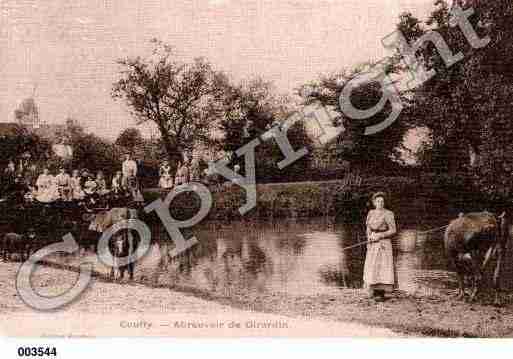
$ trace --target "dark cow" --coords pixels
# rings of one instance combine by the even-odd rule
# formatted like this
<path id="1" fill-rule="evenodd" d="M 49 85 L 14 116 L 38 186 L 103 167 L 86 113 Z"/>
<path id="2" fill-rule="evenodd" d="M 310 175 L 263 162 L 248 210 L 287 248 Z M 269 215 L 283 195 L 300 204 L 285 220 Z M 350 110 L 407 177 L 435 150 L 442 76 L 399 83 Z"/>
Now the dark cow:
<path id="1" fill-rule="evenodd" d="M 499 304 L 500 276 L 506 250 L 506 247 L 509 236 L 509 228 L 506 218 L 505 213 L 497 217 L 488 212 L 462 214 L 456 219 L 451 222 L 446 230 L 444 238 L 446 254 L 449 261 L 455 268 L 458 276 L 459 286 L 458 298 L 461 299 L 465 296 L 464 287 L 465 274 L 471 276 L 473 289 L 470 297 L 470 301 L 474 301 L 482 283 L 483 275 L 492 259 L 496 257 L 493 279 L 493 285 L 495 293 L 495 304 Z"/>
<path id="2" fill-rule="evenodd" d="M 130 280 L 134 280 L 134 273 L 135 265 L 134 261 L 130 261 L 127 265 L 122 265 L 119 263 L 120 259 L 127 258 L 134 253 L 138 245 L 138 240 L 132 234 L 129 230 L 121 230 L 119 234 L 117 234 L 111 239 L 110 246 L 110 251 L 113 256 L 115 265 L 111 268 L 111 272 L 110 274 L 111 278 L 123 280 L 125 274 L 128 270 L 128 273 Z M 118 275 L 115 275 L 115 268 L 117 269 Z"/>
<path id="3" fill-rule="evenodd" d="M 4 261 L 10 260 L 12 259 L 12 255 L 16 253 L 19 254 L 21 261 L 25 261 L 30 257 L 33 247 L 35 239 L 35 232 L 31 229 L 28 233 L 23 235 L 11 232 L 4 235 L 1 242 L 2 246 L 2 256 Z"/>
<path id="4" fill-rule="evenodd" d="M 127 270 L 131 280 L 133 280 L 135 263 L 132 262 L 125 265 L 120 264 L 120 259 L 126 258 L 136 251 L 138 244 L 138 240 L 134 238 L 130 230 L 126 229 L 119 229 L 112 237 L 109 242 L 109 248 L 114 260 L 114 265 L 111 269 L 110 277 L 115 278 L 116 268 L 118 271 L 118 278 L 120 279 L 124 278 L 124 274 Z M 115 224 L 126 221 L 137 217 L 136 210 L 124 207 L 122 208 L 115 208 L 99 213 L 94 216 L 89 229 L 91 231 L 103 233 Z"/>

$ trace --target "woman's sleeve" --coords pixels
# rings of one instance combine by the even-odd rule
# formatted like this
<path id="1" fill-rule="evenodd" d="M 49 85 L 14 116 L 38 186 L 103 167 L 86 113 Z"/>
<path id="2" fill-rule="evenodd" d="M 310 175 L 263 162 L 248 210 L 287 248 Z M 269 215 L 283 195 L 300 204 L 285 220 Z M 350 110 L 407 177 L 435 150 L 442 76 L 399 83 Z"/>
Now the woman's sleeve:
<path id="1" fill-rule="evenodd" d="M 389 229 L 386 233 L 386 237 L 392 236 L 396 234 L 397 231 L 395 217 L 393 212 L 389 211 L 388 211 L 385 217 L 385 219 Z"/>
<path id="2" fill-rule="evenodd" d="M 373 210 L 369 211 L 366 219 L 366 232 L 367 238 L 369 238 L 371 234 L 371 231 L 369 225 L 369 221 L 371 217 L 372 211 Z"/>

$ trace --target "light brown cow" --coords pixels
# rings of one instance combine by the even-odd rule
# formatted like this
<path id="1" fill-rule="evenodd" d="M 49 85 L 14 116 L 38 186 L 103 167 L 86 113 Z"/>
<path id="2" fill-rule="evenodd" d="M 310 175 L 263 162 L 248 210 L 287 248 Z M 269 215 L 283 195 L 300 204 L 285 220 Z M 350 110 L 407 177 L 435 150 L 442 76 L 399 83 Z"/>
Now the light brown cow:
<path id="1" fill-rule="evenodd" d="M 493 283 L 495 294 L 495 304 L 499 304 L 500 279 L 507 243 L 509 236 L 509 228 L 506 218 L 505 213 L 497 217 L 488 212 L 461 214 L 460 217 L 450 222 L 446 230 L 444 238 L 446 255 L 448 259 L 454 266 L 458 276 L 459 286 L 458 299 L 464 298 L 464 280 L 466 274 L 470 274 L 473 284 L 473 288 L 470 298 L 471 302 L 475 299 L 482 283 L 482 279 L 486 269 L 492 258 L 496 257 L 496 262 L 494 270 Z"/>

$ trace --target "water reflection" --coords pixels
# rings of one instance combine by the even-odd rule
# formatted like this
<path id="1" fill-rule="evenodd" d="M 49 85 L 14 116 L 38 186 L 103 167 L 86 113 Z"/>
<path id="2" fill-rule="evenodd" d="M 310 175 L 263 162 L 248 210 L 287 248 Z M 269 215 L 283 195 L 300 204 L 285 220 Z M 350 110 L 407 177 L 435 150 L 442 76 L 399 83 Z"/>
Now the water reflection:
<path id="1" fill-rule="evenodd" d="M 207 224 L 194 232 L 201 243 L 186 254 L 172 260 L 165 254 L 161 260 L 151 259 L 159 253 L 167 253 L 171 245 L 161 235 L 152 252 L 138 266 L 138 274 L 153 278 L 158 278 L 159 284 L 168 283 L 224 293 L 229 295 L 246 291 L 267 292 L 283 292 L 299 295 L 309 295 L 323 293 L 333 293 L 344 287 L 355 288 L 361 287 L 365 254 L 365 246 L 344 250 L 349 246 L 366 240 L 362 226 L 334 225 L 321 221 L 308 221 L 302 222 L 296 220 L 292 222 L 282 221 L 270 223 L 240 223 L 227 225 Z M 413 294 L 423 288 L 424 284 L 418 280 L 424 271 L 445 269 L 441 240 L 418 235 L 414 229 L 404 229 L 399 232 L 394 242 L 397 285 L 399 289 Z"/>
<path id="2" fill-rule="evenodd" d="M 349 249 L 344 248 L 366 240 L 363 226 L 335 225 L 322 220 L 312 221 L 293 220 L 272 222 L 244 222 L 227 224 L 209 223 L 193 230 L 200 243 L 177 258 L 170 258 L 168 254 L 174 247 L 161 227 L 152 228 L 154 242 L 148 255 L 137 264 L 135 276 L 137 281 L 172 287 L 177 285 L 232 295 L 250 292 L 269 293 L 283 292 L 295 295 L 310 295 L 339 292 L 341 287 L 358 288 L 362 286 L 363 267 L 366 249 L 365 245 Z M 447 273 L 447 265 L 443 251 L 443 233 L 421 235 L 413 227 L 401 229 L 393 242 L 396 276 L 398 289 L 414 294 L 433 294 L 438 291 L 454 287 L 454 279 Z M 505 281 L 511 283 L 512 261 L 507 260 Z M 109 268 L 98 267 L 97 270 L 109 272 Z M 67 258 L 68 264 L 79 259 Z M 88 255 L 95 255 L 88 249 Z"/>

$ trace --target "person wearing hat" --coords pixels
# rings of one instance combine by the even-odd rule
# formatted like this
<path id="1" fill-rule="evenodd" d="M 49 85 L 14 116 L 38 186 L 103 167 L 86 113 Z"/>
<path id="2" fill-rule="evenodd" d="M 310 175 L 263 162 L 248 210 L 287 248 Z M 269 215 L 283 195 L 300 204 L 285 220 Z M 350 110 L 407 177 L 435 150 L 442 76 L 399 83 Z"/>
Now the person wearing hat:
<path id="1" fill-rule="evenodd" d="M 125 159 L 122 164 L 122 186 L 126 189 L 130 187 L 129 180 L 129 179 L 136 178 L 138 173 L 138 169 L 137 164 L 131 157 L 129 153 L 125 154 Z"/>
<path id="2" fill-rule="evenodd" d="M 56 183 L 57 183 L 59 195 L 60 199 L 64 201 L 70 201 L 71 199 L 71 178 L 67 172 L 66 171 L 64 167 L 60 167 L 59 169 L 59 173 L 55 178 Z"/>
<path id="3" fill-rule="evenodd" d="M 168 161 L 164 160 L 162 165 L 160 166 L 159 171 L 159 177 L 160 175 L 159 183 L 159 187 L 163 189 L 169 189 L 173 187 L 173 179 L 171 175 L 171 168 Z"/>
<path id="4" fill-rule="evenodd" d="M 372 197 L 372 202 L 375 208 L 369 211 L 366 222 L 366 230 L 368 242 L 364 268 L 364 285 L 368 289 L 371 296 L 377 301 L 385 301 L 385 293 L 393 292 L 395 281 L 392 244 L 391 239 L 396 233 L 396 224 L 393 212 L 385 208 L 385 193 L 381 192 L 377 192 Z"/>

